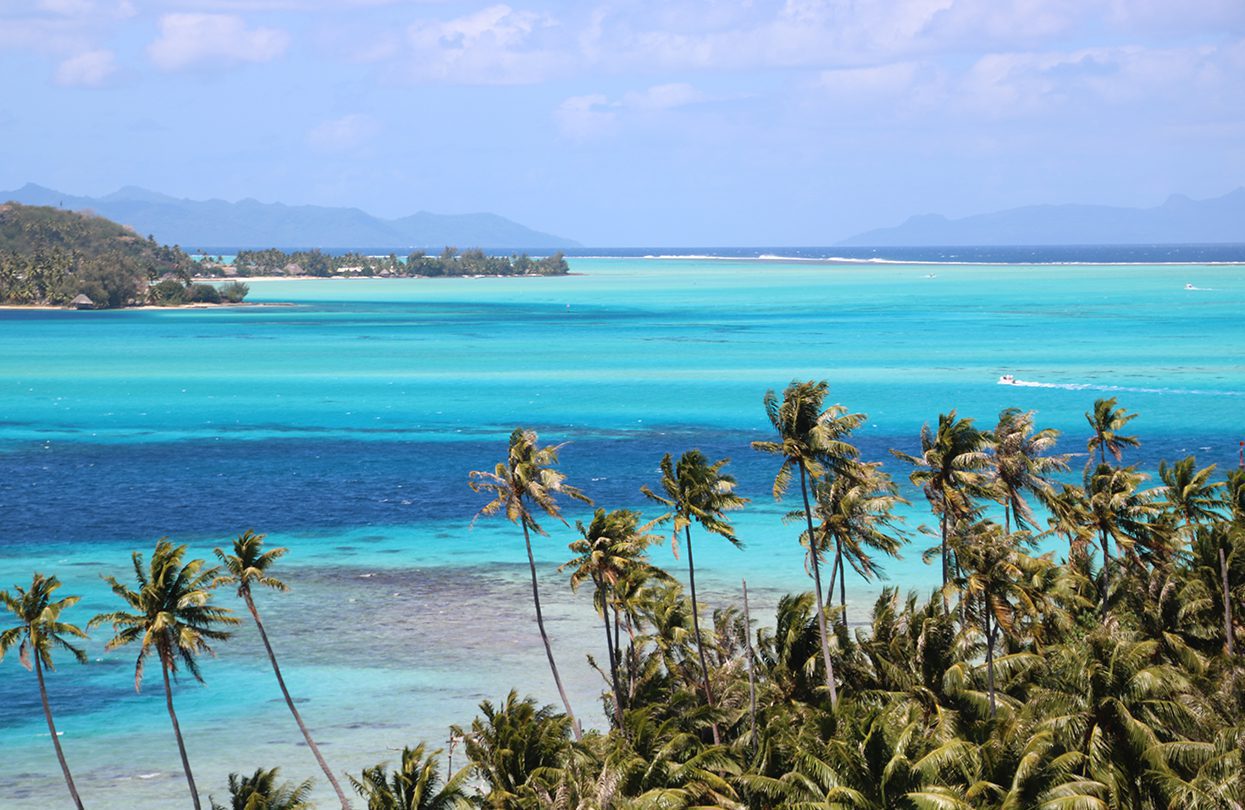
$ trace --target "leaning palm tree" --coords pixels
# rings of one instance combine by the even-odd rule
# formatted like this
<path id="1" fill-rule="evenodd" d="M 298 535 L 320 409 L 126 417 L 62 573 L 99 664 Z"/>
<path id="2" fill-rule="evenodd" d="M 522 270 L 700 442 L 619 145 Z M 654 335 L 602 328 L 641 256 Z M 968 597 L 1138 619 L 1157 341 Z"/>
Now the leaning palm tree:
<path id="1" fill-rule="evenodd" d="M 212 799 L 211 804 L 212 810 L 311 810 L 314 805 L 308 800 L 313 784 L 311 778 L 297 784 L 290 782 L 277 783 L 280 768 L 263 769 L 258 767 L 252 776 L 244 776 L 233 772 L 228 776 L 229 805 L 221 804 Z"/>
<path id="2" fill-rule="evenodd" d="M 574 592 L 586 579 L 594 584 L 594 605 L 603 618 L 606 638 L 611 681 L 614 692 L 615 721 L 621 728 L 626 695 L 620 687 L 619 672 L 620 640 L 615 636 L 620 628 L 618 600 L 615 590 L 621 582 L 634 577 L 640 572 L 650 574 L 658 570 L 648 563 L 645 551 L 658 538 L 645 532 L 639 525 L 639 513 L 622 509 L 609 512 L 598 508 L 588 526 L 577 521 L 576 525 L 581 537 L 568 546 L 577 556 L 561 566 L 559 570 L 571 569 L 570 584 Z"/>
<path id="3" fill-rule="evenodd" d="M 1137 447 L 1141 444 L 1135 436 L 1122 435 L 1120 432 L 1128 422 L 1136 418 L 1138 414 L 1129 414 L 1125 409 L 1116 407 L 1117 401 L 1115 397 L 1098 399 L 1094 402 L 1092 411 L 1084 414 L 1093 432 L 1087 442 L 1087 450 L 1090 455 L 1087 465 L 1092 465 L 1092 454 L 1097 449 L 1100 455 L 1099 464 L 1106 464 L 1106 454 L 1110 452 L 1118 464 L 1122 459 L 1123 447 Z"/>
<path id="4" fill-rule="evenodd" d="M 248 530 L 234 540 L 232 555 L 219 548 L 213 550 L 227 572 L 215 582 L 221 585 L 236 585 L 238 594 L 244 601 L 255 622 L 283 696 L 308 746 L 335 791 L 344 810 L 349 810 L 350 804 L 340 785 L 307 728 L 288 690 L 264 626 L 253 600 L 252 585 L 259 585 L 283 592 L 288 590 L 288 586 L 270 573 L 269 568 L 289 550 L 283 547 L 264 550 L 264 536 Z"/>
<path id="5" fill-rule="evenodd" d="M 368 810 L 447 810 L 469 806 L 464 788 L 471 767 L 464 768 L 452 775 L 442 784 L 439 772 L 440 749 L 426 754 L 426 744 L 420 743 L 415 748 L 403 747 L 399 767 L 389 772 L 384 764 L 364 769 L 359 779 L 348 776 L 354 788 L 367 803 Z"/>
<path id="6" fill-rule="evenodd" d="M 989 495 L 988 480 L 982 471 L 989 465 L 990 459 L 986 452 L 988 441 L 987 435 L 976 429 L 971 418 L 958 419 L 956 411 L 940 415 L 936 431 L 926 423 L 921 429 L 921 455 L 915 456 L 895 450 L 890 452 L 915 467 L 909 478 L 913 484 L 921 487 L 934 512 L 939 515 L 942 565 L 942 582 L 945 590 L 951 579 L 950 570 L 951 554 L 948 547 L 949 529 L 970 515 L 973 509 L 973 498 Z"/>
<path id="7" fill-rule="evenodd" d="M 709 533 L 719 535 L 738 548 L 742 546 L 724 512 L 742 508 L 749 500 L 734 494 L 735 478 L 721 471 L 730 459 L 722 459 L 710 464 L 701 451 L 694 449 L 683 453 L 676 464 L 667 452 L 660 463 L 662 496 L 656 493 L 646 485 L 640 488 L 644 495 L 666 507 L 667 511 L 656 519 L 656 524 L 670 522 L 672 526 L 671 540 L 672 548 L 677 558 L 680 532 L 684 535 L 687 551 L 693 626 L 707 703 L 712 709 L 714 701 L 699 624 L 692 539 L 689 526 L 696 521 Z"/>
<path id="8" fill-rule="evenodd" d="M 539 594 L 536 567 L 530 539 L 530 532 L 548 536 L 533 515 L 533 507 L 565 523 L 556 496 L 562 495 L 587 503 L 592 502 L 576 488 L 565 484 L 565 476 L 554 468 L 561 445 L 539 446 L 537 432 L 516 428 L 510 436 L 507 460 L 497 463 L 493 471 L 469 471 L 469 485 L 474 491 L 491 494 L 494 498 L 479 511 L 476 518 L 503 513 L 511 521 L 522 526 L 530 571 L 532 592 L 538 626 L 556 686 L 577 740 L 581 739 L 581 731 L 562 683 L 544 623 Z"/>
<path id="9" fill-rule="evenodd" d="M 63 611 L 77 603 L 81 597 L 71 596 L 52 602 L 52 596 L 61 583 L 56 577 L 48 577 L 35 573 L 29 590 L 15 585 L 16 596 L 0 590 L 0 601 L 20 622 L 0 632 L 0 661 L 15 644 L 19 647 L 19 661 L 28 669 L 34 669 L 38 682 L 43 710 L 59 763 L 74 803 L 79 810 L 83 807 L 61 746 L 51 712 L 46 689 L 43 668 L 54 670 L 51 654 L 55 646 L 71 653 L 79 663 L 86 663 L 87 658 L 83 650 L 71 644 L 65 637 L 85 638 L 87 634 L 79 628 L 59 620 Z"/>
<path id="10" fill-rule="evenodd" d="M 203 680 L 195 655 L 214 652 L 208 642 L 226 640 L 232 634 L 219 628 L 240 623 L 229 610 L 211 605 L 211 591 L 219 574 L 219 569 L 205 567 L 205 561 L 200 559 L 184 562 L 186 547 L 163 538 L 158 541 L 147 567 L 140 552 L 132 554 L 132 563 L 138 587 L 135 591 L 113 577 L 105 577 L 113 592 L 125 602 L 133 612 L 117 611 L 100 614 L 91 619 L 89 626 L 111 623 L 115 634 L 104 649 L 111 650 L 137 642 L 140 646 L 135 668 L 135 689 L 140 692 L 146 659 L 153 653 L 158 657 L 163 678 L 167 707 L 195 810 L 202 809 L 173 703 L 171 679 L 182 664 L 197 681 Z"/>
<path id="11" fill-rule="evenodd" d="M 826 475 L 840 475 L 849 463 L 858 457 L 858 450 L 845 439 L 867 419 L 864 414 L 848 413 L 846 408 L 838 404 L 822 408 L 830 386 L 824 381 L 794 381 L 785 389 L 781 401 L 773 390 L 767 391 L 763 401 L 767 416 L 778 435 L 778 441 L 752 441 L 753 449 L 779 456 L 782 460 L 773 485 L 773 497 L 779 501 L 790 486 L 794 469 L 799 474 L 808 537 L 812 543 L 815 537 L 809 495 L 810 479 L 818 479 Z M 825 669 L 825 678 L 832 705 L 838 705 L 837 690 L 830 650 L 817 548 L 810 548 L 810 555 L 815 586 L 818 624 Z"/>
<path id="12" fill-rule="evenodd" d="M 1018 529 L 1032 528 L 1034 518 L 1032 510 L 1024 496 L 1027 491 L 1044 500 L 1053 492 L 1048 477 L 1053 473 L 1068 470 L 1067 457 L 1046 455 L 1055 444 L 1060 432 L 1054 429 L 1034 430 L 1034 411 L 1022 411 L 1016 408 L 1007 408 L 1000 413 L 997 426 L 988 436 L 992 453 L 991 461 L 997 490 L 997 497 L 1004 506 L 1005 516 L 1004 528 L 1009 534 L 1012 530 L 1012 516 Z"/>

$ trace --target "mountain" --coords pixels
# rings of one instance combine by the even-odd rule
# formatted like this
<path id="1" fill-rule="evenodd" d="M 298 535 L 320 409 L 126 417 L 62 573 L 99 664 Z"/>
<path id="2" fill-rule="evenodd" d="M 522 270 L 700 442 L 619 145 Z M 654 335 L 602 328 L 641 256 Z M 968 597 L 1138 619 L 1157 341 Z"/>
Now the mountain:
<path id="1" fill-rule="evenodd" d="M 70 195 L 29 183 L 20 189 L 0 193 L 0 201 L 91 211 L 134 228 L 141 235 L 153 235 L 158 241 L 194 247 L 290 248 L 294 247 L 411 249 L 418 248 L 439 250 L 446 246 L 527 249 L 552 249 L 578 246 L 574 241 L 534 230 L 492 213 L 445 215 L 422 212 L 394 220 L 379 219 L 359 209 L 258 202 L 251 198 L 232 203 L 217 199 L 202 201 L 179 199 L 131 185 L 99 198 Z"/>
<path id="2" fill-rule="evenodd" d="M 934 214 L 913 216 L 899 226 L 868 231 L 838 243 L 844 246 L 880 246 L 1038 245 L 1208 243 L 1245 243 L 1245 188 L 1239 188 L 1223 196 L 1205 200 L 1193 200 L 1183 195 L 1172 195 L 1162 205 L 1151 208 L 1137 208 L 1085 205 L 1036 205 L 956 219 Z"/>

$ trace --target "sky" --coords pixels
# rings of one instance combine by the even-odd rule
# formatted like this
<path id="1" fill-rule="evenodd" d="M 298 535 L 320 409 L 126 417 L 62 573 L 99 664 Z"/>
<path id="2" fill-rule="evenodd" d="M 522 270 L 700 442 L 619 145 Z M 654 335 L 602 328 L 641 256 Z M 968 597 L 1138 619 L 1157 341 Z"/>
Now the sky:
<path id="1" fill-rule="evenodd" d="M 1245 184 L 1245 0 L 666 0 L 513 0 L 509 3 L 423 0 L 0 0 L 0 190 L 35 182 L 70 194 L 100 195 L 133 184 L 180 197 L 354 206 L 379 216 L 490 211 L 539 229 L 597 246 L 823 245 L 924 212 L 962 217 L 1021 205 L 1068 202 L 1150 207 L 1174 193 L 1213 198 Z"/>

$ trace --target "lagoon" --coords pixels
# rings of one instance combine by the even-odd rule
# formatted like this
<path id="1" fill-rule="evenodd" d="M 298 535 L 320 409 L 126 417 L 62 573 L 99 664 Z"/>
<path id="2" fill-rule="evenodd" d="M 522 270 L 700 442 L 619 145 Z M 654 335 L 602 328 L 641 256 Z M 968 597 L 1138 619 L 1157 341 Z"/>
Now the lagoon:
<path id="1" fill-rule="evenodd" d="M 747 447 L 768 434 L 760 397 L 794 379 L 829 379 L 832 399 L 870 416 L 857 437 L 866 459 L 886 460 L 891 446 L 914 451 L 922 423 L 953 407 L 989 426 L 1004 406 L 1037 409 L 1039 425 L 1063 429 L 1062 451 L 1084 452 L 1085 412 L 1097 396 L 1119 396 L 1144 444 L 1130 459 L 1147 468 L 1195 452 L 1202 463 L 1234 464 L 1245 432 L 1245 276 L 1240 265 L 904 265 L 697 259 L 577 258 L 568 277 L 524 279 L 295 280 L 252 283 L 250 299 L 298 305 L 206 311 L 0 311 L 0 588 L 28 580 L 32 569 L 55 575 L 83 599 L 70 621 L 114 606 L 99 573 L 126 577 L 129 554 L 168 534 L 202 557 L 248 527 L 291 549 L 284 572 L 294 592 L 257 596 L 291 686 L 331 765 L 355 772 L 422 738 L 443 746 L 449 722 L 468 723 L 480 699 L 501 699 L 510 686 L 556 702 L 531 613 L 520 534 L 508 523 L 470 520 L 483 500 L 466 489 L 467 470 L 488 468 L 504 455 L 506 436 L 515 425 L 534 427 L 546 441 L 569 441 L 561 454 L 567 477 L 603 506 L 645 508 L 639 485 L 654 482 L 660 455 L 700 446 L 712 459 L 726 456 L 752 506 L 736 517 L 745 551 L 710 542 L 696 546 L 705 600 L 716 607 L 735 599 L 746 575 L 762 622 L 780 593 L 808 587 L 795 535 L 768 494 L 775 464 Z M 67 756 L 91 807 L 180 807 L 185 792 L 157 678 L 134 694 L 132 652 L 104 654 L 98 632 L 86 668 L 63 659 L 48 684 Z M 277 765 L 297 780 L 318 772 L 285 710 L 253 629 L 247 625 L 203 665 L 207 687 L 185 680 L 175 696 L 199 786 L 221 798 L 227 773 Z M 64 789 L 39 710 L 34 678 L 8 659 L 0 667 L 0 785 L 5 807 L 34 808 L 62 802 Z M 588 593 L 572 596 L 557 570 L 574 531 L 553 525 L 537 545 L 554 646 L 579 714 L 600 724 L 600 680 L 583 658 L 598 651 Z M 928 591 L 938 572 L 920 561 L 919 541 L 888 568 L 891 585 Z M 860 619 L 879 586 L 849 579 L 849 606 Z M 919 493 L 908 487 L 910 532 L 926 519 Z M 686 571 L 665 546 L 653 556 L 673 571 Z M 998 386 L 1001 373 L 1037 386 Z"/>

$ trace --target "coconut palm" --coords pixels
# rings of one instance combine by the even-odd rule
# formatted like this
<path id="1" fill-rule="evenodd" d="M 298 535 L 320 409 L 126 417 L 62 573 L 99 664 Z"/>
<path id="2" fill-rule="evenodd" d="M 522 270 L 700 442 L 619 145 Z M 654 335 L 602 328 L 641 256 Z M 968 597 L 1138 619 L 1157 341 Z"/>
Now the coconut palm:
<path id="1" fill-rule="evenodd" d="M 538 627 L 557 689 L 577 740 L 581 738 L 581 732 L 563 686 L 545 627 L 539 595 L 536 567 L 530 539 L 530 532 L 548 536 L 533 514 L 534 508 L 566 524 L 556 497 L 561 495 L 587 503 L 592 502 L 576 488 L 565 483 L 565 476 L 555 469 L 561 445 L 539 446 L 537 432 L 516 428 L 509 437 L 509 448 L 506 460 L 498 463 L 492 471 L 470 471 L 469 484 L 474 491 L 491 494 L 494 498 L 479 511 L 477 518 L 503 513 L 511 521 L 520 525 L 523 531 L 530 571 L 532 593 Z"/>
<path id="2" fill-rule="evenodd" d="M 1231 523 L 1222 521 L 1197 527 L 1190 545 L 1189 573 L 1194 578 L 1200 580 L 1206 594 L 1213 594 L 1222 616 L 1222 629 L 1227 656 L 1235 655 L 1236 618 L 1233 604 L 1245 598 L 1245 530 Z"/>
<path id="3" fill-rule="evenodd" d="M 1099 464 L 1106 464 L 1106 453 L 1110 453 L 1118 463 L 1122 461 L 1122 452 L 1124 447 L 1137 447 L 1141 445 L 1137 437 L 1122 435 L 1120 432 L 1128 422 L 1136 418 L 1137 414 L 1128 414 L 1125 409 L 1116 407 L 1117 401 L 1116 397 L 1098 399 L 1094 402 L 1092 411 L 1084 414 L 1093 432 L 1087 442 L 1087 450 L 1090 456 L 1086 466 L 1092 466 L 1092 455 L 1096 449 L 1100 454 Z"/>
<path id="4" fill-rule="evenodd" d="M 354 788 L 366 802 L 367 810 L 447 810 L 468 806 L 465 789 L 469 768 L 464 768 L 452 775 L 442 784 L 439 772 L 440 749 L 426 754 L 426 745 L 422 742 L 413 748 L 406 747 L 402 749 L 399 767 L 389 773 L 384 763 L 363 770 L 360 779 L 348 776 Z"/>
<path id="5" fill-rule="evenodd" d="M 1157 504 L 1175 520 L 1181 523 L 1180 530 L 1185 533 L 1191 532 L 1194 523 L 1215 521 L 1222 517 L 1219 511 L 1223 501 L 1218 492 L 1224 487 L 1223 482 L 1214 482 L 1210 480 L 1217 466 L 1213 465 L 1197 470 L 1195 457 L 1191 455 L 1170 465 L 1165 461 L 1160 461 L 1158 473 L 1163 485 L 1156 493 L 1163 499 Z"/>
<path id="6" fill-rule="evenodd" d="M 1037 615 L 1043 606 L 1043 595 L 1029 585 L 1036 568 L 1046 563 L 1027 556 L 1019 546 L 1027 537 L 1007 532 L 996 524 L 987 521 L 977 524 L 970 533 L 959 555 L 965 571 L 965 596 L 973 602 L 980 617 L 986 645 L 987 679 L 991 717 L 996 713 L 995 649 L 999 634 L 1014 635 L 1018 629 L 1019 617 Z"/>
<path id="7" fill-rule="evenodd" d="M 997 427 L 988 434 L 997 497 L 1004 507 L 1004 530 L 1011 533 L 1013 515 L 1018 529 L 1030 529 L 1033 524 L 1033 512 L 1024 496 L 1027 491 L 1044 500 L 1053 492 L 1048 477 L 1053 473 L 1068 470 L 1067 457 L 1046 455 L 1056 444 L 1060 432 L 1053 429 L 1034 430 L 1034 411 L 1022 411 L 1017 408 L 1007 408 L 1000 413 Z"/>
<path id="8" fill-rule="evenodd" d="M 250 777 L 231 772 L 228 778 L 230 800 L 228 805 L 218 803 L 213 799 L 211 803 L 212 810 L 310 810 L 313 806 L 309 799 L 313 784 L 311 778 L 295 785 L 291 782 L 277 783 L 280 768 L 265 769 L 259 767 Z"/>
<path id="9" fill-rule="evenodd" d="M 1111 544 L 1113 539 L 1130 557 L 1136 556 L 1135 547 L 1139 544 L 1148 545 L 1154 536 L 1148 522 L 1159 510 L 1138 488 L 1145 477 L 1130 467 L 1116 468 L 1104 463 L 1099 465 L 1092 474 L 1087 470 L 1084 486 L 1089 524 L 1096 532 L 1103 555 L 1103 581 L 1102 614 L 1106 617 L 1110 588 Z"/>
<path id="10" fill-rule="evenodd" d="M 571 746 L 568 737 L 571 727 L 568 716 L 557 714 L 550 704 L 539 708 L 532 698 L 520 699 L 512 689 L 502 704 L 496 706 L 489 701 L 480 703 L 480 715 L 473 720 L 469 730 L 454 726 L 451 733 L 466 741 L 466 751 L 473 771 L 488 790 L 482 798 L 483 806 L 501 808 L 536 808 L 539 803 L 537 795 L 569 760 Z"/>
<path id="11" fill-rule="evenodd" d="M 672 524 L 671 541 L 672 549 L 677 557 L 680 532 L 684 535 L 687 551 L 693 626 L 707 703 L 712 709 L 714 701 L 699 624 L 691 525 L 697 521 L 707 532 L 721 536 L 737 548 L 743 547 L 724 512 L 742 508 L 749 500 L 734 494 L 735 479 L 722 471 L 730 459 L 722 459 L 710 464 L 699 450 L 693 449 L 683 453 L 676 465 L 670 454 L 666 453 L 660 463 L 662 495 L 657 494 L 645 484 L 641 489 L 644 495 L 666 507 L 667 511 L 654 521 L 659 524 L 668 522 Z"/>
<path id="12" fill-rule="evenodd" d="M 282 592 L 288 591 L 288 586 L 270 573 L 271 566 L 289 550 L 282 547 L 264 550 L 264 536 L 248 530 L 234 540 L 232 555 L 219 548 L 213 550 L 226 572 L 215 584 L 236 586 L 238 594 L 244 601 L 255 622 L 286 704 L 294 718 L 308 746 L 335 791 L 344 810 L 349 810 L 349 801 L 306 726 L 286 685 L 263 623 L 254 602 L 252 586 L 258 585 Z"/>
<path id="13" fill-rule="evenodd" d="M 942 581 L 944 590 L 950 582 L 951 552 L 948 547 L 950 528 L 970 515 L 973 509 L 973 498 L 989 495 L 989 483 L 982 471 L 989 465 L 990 459 L 986 451 L 989 443 L 987 435 L 976 429 L 971 418 L 958 419 L 956 410 L 940 415 L 937 430 L 932 430 L 927 422 L 921 430 L 921 452 L 918 457 L 892 449 L 892 454 L 915 467 L 910 476 L 912 483 L 921 487 L 934 512 L 939 515 L 942 565 Z"/>
<path id="14" fill-rule="evenodd" d="M 647 562 L 645 551 L 657 538 L 644 532 L 639 526 L 639 513 L 633 511 L 597 509 L 589 525 L 577 521 L 576 525 L 581 537 L 568 546 L 577 556 L 560 567 L 559 571 L 571 569 L 570 582 L 573 592 L 586 580 L 594 584 L 594 605 L 603 618 L 614 699 L 615 720 L 620 727 L 626 696 L 620 685 L 619 670 L 621 643 L 615 634 L 620 627 L 619 612 L 615 589 L 623 581 L 635 576 L 634 571 L 644 569 L 646 573 L 657 570 Z"/>
<path id="15" fill-rule="evenodd" d="M 882 571 L 869 552 L 877 551 L 891 557 L 897 557 L 902 544 L 895 532 L 897 518 L 892 514 L 896 505 L 909 503 L 899 495 L 892 480 L 881 468 L 881 464 L 855 462 L 844 474 L 819 481 L 815 487 L 816 542 L 809 545 L 810 553 L 823 553 L 833 545 L 835 557 L 831 568 L 829 591 L 832 600 L 837 578 L 840 601 L 839 621 L 846 627 L 845 568 L 849 563 L 859 576 L 868 581 L 880 575 Z M 786 519 L 797 519 L 803 517 L 802 513 L 790 513 Z"/>
<path id="16" fill-rule="evenodd" d="M 135 668 L 135 689 L 140 692 L 146 659 L 154 653 L 159 661 L 165 689 L 166 703 L 195 810 L 202 809 L 174 706 L 171 680 L 183 665 L 197 681 L 204 681 L 195 656 L 202 653 L 214 654 L 209 642 L 226 640 L 231 634 L 220 628 L 240 623 L 229 610 L 211 605 L 211 592 L 219 573 L 219 569 L 206 567 L 202 558 L 184 562 L 186 545 L 173 545 L 167 538 L 160 538 L 146 567 L 141 552 L 132 553 L 132 564 L 139 589 L 133 590 L 113 577 L 105 577 L 113 592 L 134 611 L 117 611 L 100 614 L 91 619 L 89 626 L 111 624 L 115 634 L 104 648 L 112 650 L 137 642 L 140 646 Z"/>
<path id="17" fill-rule="evenodd" d="M 846 440 L 852 431 L 865 422 L 865 415 L 847 412 L 846 408 L 837 404 L 824 409 L 824 402 L 829 390 L 828 382 L 794 381 L 785 389 L 781 401 L 772 390 L 767 391 L 763 401 L 767 416 L 778 435 L 778 441 L 752 441 L 753 449 L 779 456 L 782 460 L 773 485 L 773 497 L 779 501 L 790 486 L 794 471 L 798 470 L 808 539 L 815 540 L 809 494 L 810 480 L 842 473 L 847 465 L 858 457 L 858 450 Z M 837 705 L 838 698 L 823 601 L 819 556 L 812 548 L 811 561 L 815 587 L 818 624 L 825 669 L 825 679 L 832 705 Z"/>
<path id="18" fill-rule="evenodd" d="M 74 625 L 61 621 L 61 614 L 80 600 L 79 596 L 70 596 L 53 601 L 54 592 L 62 585 L 57 578 L 35 573 L 29 590 L 15 585 L 13 596 L 7 591 L 0 591 L 0 601 L 18 620 L 18 624 L 0 631 L 0 660 L 16 645 L 19 650 L 19 662 L 29 670 L 33 668 L 37 678 L 43 710 L 59 763 L 75 806 L 81 810 L 83 806 L 64 755 L 52 716 L 47 694 L 43 669 L 54 670 L 52 652 L 55 647 L 68 652 L 80 663 L 86 663 L 87 658 L 83 650 L 67 641 L 67 637 L 86 638 L 86 633 Z"/>

